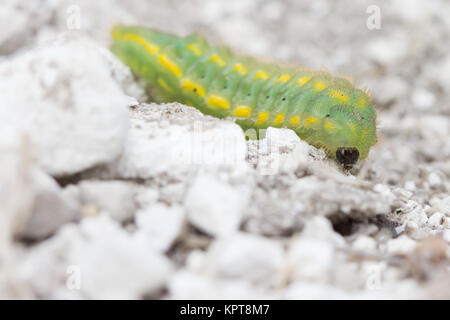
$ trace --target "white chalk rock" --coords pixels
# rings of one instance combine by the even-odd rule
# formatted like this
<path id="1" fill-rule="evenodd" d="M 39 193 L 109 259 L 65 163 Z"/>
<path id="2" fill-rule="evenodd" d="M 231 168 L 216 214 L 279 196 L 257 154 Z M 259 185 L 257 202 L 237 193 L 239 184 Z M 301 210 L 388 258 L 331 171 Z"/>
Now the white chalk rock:
<path id="1" fill-rule="evenodd" d="M 119 159 L 108 166 L 108 170 L 114 175 L 126 178 L 150 178 L 160 174 L 167 174 L 179 177 L 189 171 L 202 166 L 213 166 L 224 165 L 235 166 L 245 163 L 247 149 L 244 135 L 240 127 L 233 122 L 204 116 L 196 109 L 175 103 L 161 105 L 151 104 L 140 104 L 131 114 L 131 125 L 124 152 Z"/>
<path id="2" fill-rule="evenodd" d="M 328 242 L 301 236 L 292 243 L 288 252 L 288 258 L 292 279 L 300 281 L 305 280 L 323 282 L 329 281 L 330 272 L 334 262 L 333 260 L 334 254 L 334 247 Z"/>
<path id="3" fill-rule="evenodd" d="M 94 206 L 97 212 L 103 212 L 111 216 L 115 221 L 122 222 L 133 218 L 136 210 L 135 197 L 136 186 L 132 183 L 121 181 L 86 180 L 79 183 L 81 203 L 85 206 Z"/>
<path id="4" fill-rule="evenodd" d="M 259 285 L 268 286 L 273 286 L 280 282 L 285 257 L 282 245 L 274 240 L 250 234 L 239 233 L 228 237 L 224 237 L 214 241 L 207 253 L 207 262 L 206 271 L 217 278 L 232 279 L 242 279 Z"/>
<path id="5" fill-rule="evenodd" d="M 331 223 L 327 218 L 320 216 L 314 216 L 307 220 L 304 227 L 302 231 L 302 237 L 308 237 L 306 238 L 316 239 L 328 242 L 336 246 L 345 246 L 346 242 L 344 238 L 339 234 L 333 230 L 333 227 Z"/>
<path id="6" fill-rule="evenodd" d="M 417 109 L 422 110 L 426 110 L 431 108 L 435 102 L 435 97 L 433 93 L 428 90 L 423 88 L 419 88 L 414 91 L 411 98 L 414 105 Z"/>
<path id="7" fill-rule="evenodd" d="M 138 207 L 141 208 L 147 207 L 152 205 L 156 203 L 158 199 L 159 195 L 158 189 L 154 189 L 147 186 L 141 186 L 138 190 L 136 196 L 136 202 Z"/>
<path id="8" fill-rule="evenodd" d="M 72 258 L 73 263 L 79 265 L 84 279 L 82 285 L 87 296 L 100 299 L 131 298 L 138 298 L 145 294 L 150 294 L 161 289 L 172 271 L 172 266 L 167 258 L 151 250 L 150 244 L 143 234 L 129 235 L 108 219 L 100 218 L 85 224 L 83 231 L 91 237 L 92 244 L 86 243 L 77 251 Z"/>
<path id="9" fill-rule="evenodd" d="M 286 157 L 282 163 L 281 167 L 284 172 L 292 172 L 298 169 L 303 169 L 303 170 L 307 169 L 310 163 L 316 159 L 325 159 L 325 153 L 321 150 L 319 150 L 304 141 L 300 140 L 299 141 L 294 148 Z"/>
<path id="10" fill-rule="evenodd" d="M 0 190 L 3 190 L 0 194 L 0 255 L 10 253 L 6 247 L 12 244 L 12 238 L 23 238 L 29 240 L 40 240 L 54 233 L 61 225 L 78 219 L 80 215 L 79 200 L 66 189 L 61 189 L 53 178 L 45 173 L 33 163 L 30 153 L 30 140 L 12 131 L 0 138 Z"/>
<path id="11" fill-rule="evenodd" d="M 418 226 L 422 226 L 426 224 L 428 219 L 427 215 L 424 210 L 422 206 L 417 204 L 413 209 L 405 213 L 405 218 L 406 218 L 408 222 L 413 222 L 417 224 Z"/>
<path id="12" fill-rule="evenodd" d="M 345 246 L 345 240 L 333 230 L 330 221 L 324 217 L 316 216 L 307 221 L 301 234 L 293 238 L 288 251 L 288 267 L 291 274 L 291 278 L 295 281 L 305 281 L 303 280 L 325 282 L 329 279 L 331 271 L 335 263 L 335 248 L 341 246 Z"/>
<path id="13" fill-rule="evenodd" d="M 395 239 L 389 240 L 386 245 L 387 252 L 393 254 L 408 254 L 412 252 L 415 248 L 416 246 L 416 242 L 405 235 L 403 235 Z"/>
<path id="14" fill-rule="evenodd" d="M 439 227 L 444 224 L 445 218 L 445 217 L 441 212 L 437 212 L 430 216 L 430 217 L 427 222 L 432 226 L 436 228 Z"/>
<path id="15" fill-rule="evenodd" d="M 52 20 L 52 6 L 50 1 L 35 1 L 21 2 L 14 0 L 3 0 L 0 12 L 0 30 L 2 30 L 0 37 L 0 55 L 9 54 L 32 41 L 36 37 L 36 33 Z"/>
<path id="16" fill-rule="evenodd" d="M 360 250 L 364 252 L 372 252 L 376 250 L 377 244 L 375 240 L 371 237 L 364 235 L 359 235 L 352 245 L 354 249 Z"/>
<path id="17" fill-rule="evenodd" d="M 134 100 L 125 95 L 112 77 L 110 68 L 108 63 L 95 44 L 85 40 L 65 40 L 39 48 L 0 63 L 0 102 L 0 136 L 9 131 L 18 131 L 28 135 L 32 141 L 33 153 L 39 164 L 50 174 L 59 176 L 72 174 L 113 159 L 121 153 L 128 126 L 127 108 Z"/>
<path id="18" fill-rule="evenodd" d="M 136 213 L 136 224 L 140 231 L 145 234 L 154 249 L 162 252 L 167 251 L 181 233 L 186 222 L 185 213 L 182 207 L 176 205 L 169 207 L 163 204 L 156 204 L 141 210 Z"/>
<path id="19" fill-rule="evenodd" d="M 316 158 L 316 155 L 323 153 L 300 139 L 293 130 L 270 127 L 266 130 L 264 139 L 258 140 L 248 140 L 249 156 L 249 161 L 257 166 L 259 173 L 265 175 L 273 175 L 282 172 L 294 172 L 297 168 L 306 169 L 311 162 Z M 323 159 L 324 155 L 317 158 Z"/>
<path id="20" fill-rule="evenodd" d="M 18 272 L 19 278 L 32 288 L 34 293 L 40 297 L 53 297 L 57 291 L 60 297 L 66 296 L 63 292 L 75 290 L 79 292 L 80 297 L 92 299 L 138 299 L 145 295 L 157 295 L 172 273 L 173 267 L 169 260 L 162 255 L 152 250 L 148 241 L 143 233 L 129 234 L 107 215 L 101 215 L 96 217 L 83 219 L 79 225 L 69 225 L 64 228 L 55 236 L 44 242 L 39 246 L 31 249 L 30 253 L 20 265 Z"/>
<path id="21" fill-rule="evenodd" d="M 436 197 L 432 198 L 430 201 L 431 206 L 437 211 L 449 217 L 450 217 L 450 196 L 447 196 L 446 198 L 440 199 Z"/>
<path id="22" fill-rule="evenodd" d="M 448 230 L 444 230 L 442 234 L 443 239 L 449 243 L 450 243 L 450 229 L 446 229 Z"/>
<path id="23" fill-rule="evenodd" d="M 233 186 L 213 175 L 200 172 L 189 189 L 185 199 L 185 207 L 187 210 L 189 220 L 194 226 L 211 235 L 216 236 L 228 235 L 237 231 L 239 227 L 243 217 L 244 210 L 250 198 L 250 189 L 247 185 Z"/>
<path id="24" fill-rule="evenodd" d="M 23 229 L 19 234 L 23 238 L 35 240 L 42 239 L 52 234 L 61 226 L 66 223 L 80 219 L 80 210 L 79 203 L 73 198 L 62 190 L 52 178 L 40 170 L 36 169 L 32 171 L 29 187 L 33 195 L 33 203 L 30 209 L 28 218 Z"/>

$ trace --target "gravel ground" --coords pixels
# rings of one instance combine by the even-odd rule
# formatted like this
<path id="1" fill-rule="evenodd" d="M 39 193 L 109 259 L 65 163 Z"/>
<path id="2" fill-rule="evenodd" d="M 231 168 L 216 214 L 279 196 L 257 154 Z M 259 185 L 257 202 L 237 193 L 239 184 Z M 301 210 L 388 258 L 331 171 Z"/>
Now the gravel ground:
<path id="1" fill-rule="evenodd" d="M 382 299 L 450 299 L 450 49 L 450 4 L 446 1 L 294 1 L 234 0 L 134 1 L 3 0 L 0 6 L 0 260 L 0 298 L 63 299 L 230 299 Z M 246 141 L 242 131 L 234 122 L 205 116 L 193 108 L 176 103 L 150 104 L 142 83 L 108 51 L 110 26 L 120 22 L 145 25 L 184 35 L 198 31 L 215 43 L 223 43 L 240 52 L 352 76 L 359 87 L 369 86 L 377 109 L 380 140 L 367 159 L 347 175 L 320 150 L 311 147 L 287 129 L 269 129 L 264 140 Z M 381 28 L 369 29 L 365 23 L 377 7 L 381 14 Z"/>

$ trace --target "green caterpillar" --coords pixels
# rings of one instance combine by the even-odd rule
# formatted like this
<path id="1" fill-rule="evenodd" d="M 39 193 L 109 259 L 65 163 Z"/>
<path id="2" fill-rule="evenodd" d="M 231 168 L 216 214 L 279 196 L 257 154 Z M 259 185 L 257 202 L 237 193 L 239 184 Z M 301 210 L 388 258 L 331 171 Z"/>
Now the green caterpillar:
<path id="1" fill-rule="evenodd" d="M 117 26 L 112 29 L 113 40 L 112 51 L 139 76 L 147 80 L 152 87 L 152 96 L 158 101 L 163 102 L 176 101 L 193 106 L 202 112 L 219 118 L 234 117 L 239 125 L 245 130 L 249 128 L 262 129 L 269 127 L 285 127 L 294 130 L 301 139 L 316 147 L 324 149 L 328 156 L 337 160 L 344 168 L 349 169 L 359 160 L 367 157 L 370 147 L 376 143 L 376 113 L 368 96 L 365 92 L 354 87 L 350 81 L 332 76 L 325 72 L 282 68 L 247 57 L 239 56 L 224 47 L 210 45 L 203 37 L 196 35 L 181 37 L 142 27 L 126 26 Z"/>

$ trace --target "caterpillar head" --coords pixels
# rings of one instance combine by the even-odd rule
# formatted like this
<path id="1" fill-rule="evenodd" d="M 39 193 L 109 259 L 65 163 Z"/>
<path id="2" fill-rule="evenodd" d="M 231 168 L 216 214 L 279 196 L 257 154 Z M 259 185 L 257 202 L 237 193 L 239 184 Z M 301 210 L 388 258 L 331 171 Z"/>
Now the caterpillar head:
<path id="1" fill-rule="evenodd" d="M 322 121 L 317 123 L 317 130 L 306 139 L 312 144 L 325 150 L 328 156 L 335 159 L 341 165 L 346 169 L 350 169 L 361 159 L 366 159 L 370 149 L 377 142 L 376 131 L 375 112 L 363 112 L 350 105 L 337 105 L 329 109 L 328 113 L 322 116 Z"/>
<path id="2" fill-rule="evenodd" d="M 358 109 L 350 105 L 344 105 L 334 109 L 333 115 L 336 128 L 335 132 L 329 133 L 327 139 L 332 147 L 332 156 L 346 169 L 351 169 L 357 163 L 359 159 L 366 159 L 370 149 L 377 142 L 376 129 L 375 113 L 360 112 Z M 374 110 L 372 107 L 370 110 Z"/>
<path id="3" fill-rule="evenodd" d="M 337 149 L 336 154 L 336 158 L 339 163 L 346 169 L 351 169 L 354 164 L 358 161 L 359 157 L 359 152 L 357 148 L 349 147 L 341 147 Z"/>

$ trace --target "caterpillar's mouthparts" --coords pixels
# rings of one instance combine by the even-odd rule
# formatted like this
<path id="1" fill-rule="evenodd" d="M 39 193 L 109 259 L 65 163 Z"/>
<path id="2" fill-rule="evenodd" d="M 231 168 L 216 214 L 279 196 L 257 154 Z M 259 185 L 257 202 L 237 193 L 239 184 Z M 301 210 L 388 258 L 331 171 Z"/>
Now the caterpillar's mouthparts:
<path id="1" fill-rule="evenodd" d="M 357 161 L 358 161 L 359 157 L 359 151 L 355 148 L 338 148 L 336 152 L 336 157 L 339 163 L 346 169 L 350 170 Z"/>

